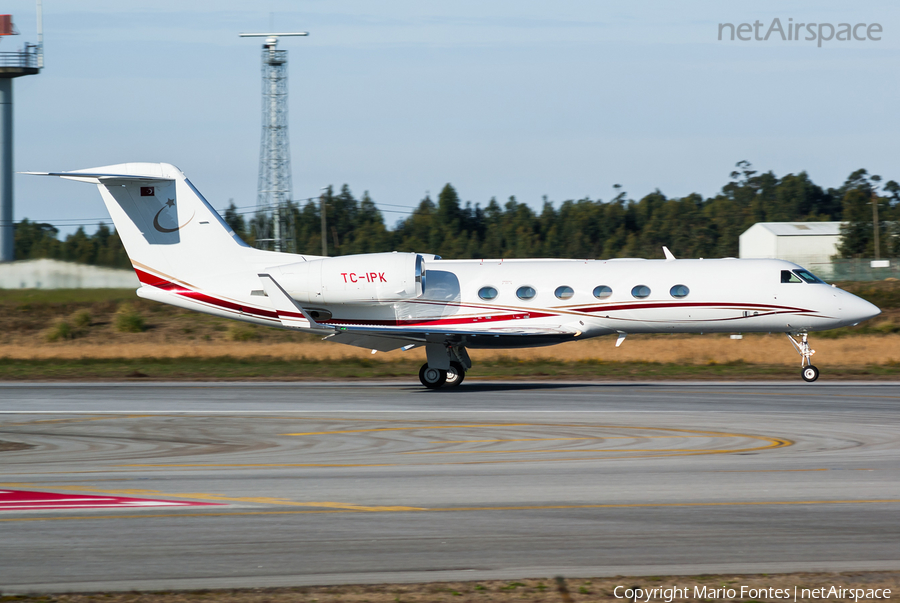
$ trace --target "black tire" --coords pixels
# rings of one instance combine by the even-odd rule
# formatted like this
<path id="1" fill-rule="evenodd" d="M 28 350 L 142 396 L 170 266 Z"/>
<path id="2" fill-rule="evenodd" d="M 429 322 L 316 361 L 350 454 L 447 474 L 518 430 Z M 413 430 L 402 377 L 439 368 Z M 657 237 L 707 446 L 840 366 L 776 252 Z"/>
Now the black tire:
<path id="1" fill-rule="evenodd" d="M 430 389 L 437 389 L 443 386 L 447 379 L 447 371 L 445 370 L 433 368 L 429 368 L 428 363 L 424 363 L 419 372 L 419 379 L 423 386 Z"/>
<path id="2" fill-rule="evenodd" d="M 819 376 L 819 370 L 814 366 L 810 365 L 802 369 L 801 375 L 804 380 L 808 382 L 813 382 L 817 380 Z"/>
<path id="3" fill-rule="evenodd" d="M 447 376 L 445 384 L 445 387 L 457 387 L 464 381 L 465 375 L 465 370 L 462 364 L 452 360 L 450 364 L 451 368 L 447 372 Z"/>

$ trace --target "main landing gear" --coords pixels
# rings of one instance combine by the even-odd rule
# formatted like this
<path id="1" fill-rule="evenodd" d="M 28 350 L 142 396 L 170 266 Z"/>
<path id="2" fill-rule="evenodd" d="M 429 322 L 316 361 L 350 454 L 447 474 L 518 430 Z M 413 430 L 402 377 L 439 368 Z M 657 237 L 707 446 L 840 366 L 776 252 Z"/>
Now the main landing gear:
<path id="1" fill-rule="evenodd" d="M 420 367 L 419 376 L 420 381 L 426 388 L 433 389 L 437 389 L 443 386 L 447 382 L 448 371 L 436 368 L 429 367 L 427 362 Z"/>
<path id="2" fill-rule="evenodd" d="M 441 343 L 429 343 L 425 345 L 428 361 L 421 368 L 419 372 L 420 383 L 429 389 L 437 389 L 443 387 L 457 387 L 464 381 L 467 368 L 471 368 L 472 363 L 464 346 Z"/>
<path id="3" fill-rule="evenodd" d="M 445 370 L 434 368 L 430 368 L 427 362 L 420 368 L 419 377 L 420 381 L 426 388 L 433 389 L 437 389 L 443 387 L 457 387 L 462 383 L 465 377 L 465 370 L 462 364 L 456 361 L 451 361 L 449 370 Z"/>
<path id="4" fill-rule="evenodd" d="M 796 338 L 789 333 L 787 335 L 793 346 L 801 356 L 801 377 L 808 382 L 813 382 L 817 380 L 819 376 L 819 369 L 811 364 L 811 356 L 816 352 L 810 349 L 808 342 L 808 337 L 806 333 L 801 333 L 799 342 Z"/>
<path id="5" fill-rule="evenodd" d="M 456 361 L 451 361 L 450 368 L 447 372 L 447 377 L 445 386 L 450 387 L 455 387 L 460 385 L 463 381 L 465 377 L 465 370 L 462 364 Z"/>

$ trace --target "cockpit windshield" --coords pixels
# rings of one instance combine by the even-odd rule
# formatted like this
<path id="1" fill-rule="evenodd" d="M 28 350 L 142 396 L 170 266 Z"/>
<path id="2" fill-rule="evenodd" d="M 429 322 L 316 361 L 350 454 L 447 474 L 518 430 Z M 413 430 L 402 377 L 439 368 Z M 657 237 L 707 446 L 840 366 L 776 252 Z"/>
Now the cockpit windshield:
<path id="1" fill-rule="evenodd" d="M 799 277 L 788 270 L 781 270 L 781 283 L 801 283 L 803 282 Z"/>
<path id="2" fill-rule="evenodd" d="M 823 281 L 807 270 L 803 269 L 797 269 L 792 272 L 808 283 L 815 283 L 824 284 L 824 281 Z"/>

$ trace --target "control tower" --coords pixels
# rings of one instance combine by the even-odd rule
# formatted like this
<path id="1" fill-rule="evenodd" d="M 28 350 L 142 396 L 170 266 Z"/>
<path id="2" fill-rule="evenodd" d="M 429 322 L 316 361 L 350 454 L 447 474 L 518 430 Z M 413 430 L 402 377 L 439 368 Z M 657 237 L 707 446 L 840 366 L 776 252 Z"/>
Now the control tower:
<path id="1" fill-rule="evenodd" d="M 40 0 L 37 4 L 38 16 L 37 22 L 38 44 L 25 43 L 21 50 L 10 52 L 0 52 L 0 262 L 8 262 L 14 259 L 13 185 L 13 79 L 18 77 L 38 74 L 43 65 L 43 44 L 41 6 Z M 11 15 L 0 15 L 0 41 L 4 37 L 18 34 L 13 23 Z"/>

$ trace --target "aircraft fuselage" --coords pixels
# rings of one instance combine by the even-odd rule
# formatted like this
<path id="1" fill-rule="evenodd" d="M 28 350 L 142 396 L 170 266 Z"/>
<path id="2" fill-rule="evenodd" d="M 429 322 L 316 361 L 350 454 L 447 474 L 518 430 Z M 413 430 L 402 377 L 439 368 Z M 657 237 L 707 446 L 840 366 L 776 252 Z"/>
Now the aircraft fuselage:
<path id="1" fill-rule="evenodd" d="M 336 325 L 414 327 L 432 326 L 436 329 L 483 329 L 499 336 L 492 341 L 468 339 L 468 347 L 518 347 L 549 344 L 572 339 L 622 333 L 806 332 L 831 329 L 854 324 L 880 313 L 877 307 L 852 294 L 821 282 L 806 282 L 792 271 L 802 270 L 799 265 L 779 260 L 704 259 L 700 260 L 434 260 L 425 262 L 426 275 L 424 291 L 420 298 L 383 304 L 325 306 L 333 315 L 325 324 Z M 498 329 L 524 326 L 540 329 L 559 329 L 559 338 L 545 337 L 525 341 L 521 335 L 506 338 Z M 495 290 L 497 295 L 485 299 L 485 287 Z M 793 275 L 787 283 L 781 274 L 786 271 Z"/>

